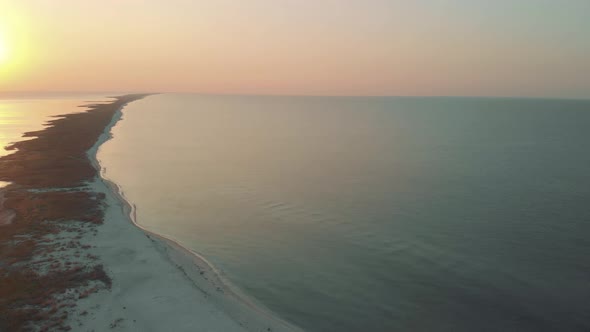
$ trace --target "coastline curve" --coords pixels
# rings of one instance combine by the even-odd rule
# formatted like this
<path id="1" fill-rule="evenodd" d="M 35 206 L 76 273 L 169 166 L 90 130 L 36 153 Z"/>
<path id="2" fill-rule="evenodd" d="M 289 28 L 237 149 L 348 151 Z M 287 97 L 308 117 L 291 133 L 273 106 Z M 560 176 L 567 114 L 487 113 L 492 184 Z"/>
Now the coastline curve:
<path id="1" fill-rule="evenodd" d="M 87 156 L 93 166 L 99 174 L 99 181 L 102 181 L 120 205 L 128 221 L 144 233 L 162 254 L 166 255 L 169 261 L 182 271 L 187 278 L 192 282 L 193 286 L 202 292 L 213 302 L 241 325 L 248 330 L 255 331 L 265 330 L 272 331 L 303 331 L 302 329 L 282 319 L 254 299 L 245 294 L 229 280 L 223 276 L 223 272 L 218 269 L 202 255 L 182 245 L 179 241 L 167 236 L 150 231 L 138 223 L 136 213 L 136 206 L 126 198 L 122 187 L 106 176 L 106 169 L 101 165 L 98 154 L 102 145 L 113 138 L 112 129 L 123 117 L 123 110 L 128 104 L 124 104 L 117 110 L 99 138 L 87 152 Z"/>

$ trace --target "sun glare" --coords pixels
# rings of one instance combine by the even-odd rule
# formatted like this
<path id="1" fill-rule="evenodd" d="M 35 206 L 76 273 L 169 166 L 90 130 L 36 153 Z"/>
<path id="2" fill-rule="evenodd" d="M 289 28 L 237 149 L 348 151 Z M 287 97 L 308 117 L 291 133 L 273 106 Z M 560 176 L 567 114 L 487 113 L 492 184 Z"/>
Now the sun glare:
<path id="1" fill-rule="evenodd" d="M 10 51 L 7 39 L 6 39 L 4 34 L 0 30 L 0 68 L 1 68 L 8 64 L 8 63 L 10 59 Z"/>
<path id="2" fill-rule="evenodd" d="M 28 56 L 30 53 L 28 46 L 28 26 L 27 22 L 22 15 L 19 15 L 17 11 L 4 9 L 2 4 L 0 7 L 0 85 L 6 85 L 16 77 L 19 76 L 30 62 Z"/>
<path id="3" fill-rule="evenodd" d="M 1 35 L 0 36 L 0 64 L 7 60 L 8 56 L 8 51 L 7 46 L 4 39 L 3 39 Z"/>

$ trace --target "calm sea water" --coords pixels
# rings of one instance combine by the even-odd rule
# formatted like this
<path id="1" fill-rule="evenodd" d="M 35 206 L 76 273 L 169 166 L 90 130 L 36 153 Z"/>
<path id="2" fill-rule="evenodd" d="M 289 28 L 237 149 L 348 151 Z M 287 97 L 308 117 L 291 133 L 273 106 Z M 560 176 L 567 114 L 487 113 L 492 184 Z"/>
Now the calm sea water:
<path id="1" fill-rule="evenodd" d="M 173 237 L 211 260 L 235 285 L 284 318 L 310 331 L 570 331 L 590 329 L 590 101 L 504 99 L 261 97 L 177 95 L 155 95 L 129 105 L 113 132 L 115 138 L 104 145 L 99 155 L 107 176 L 120 184 L 129 200 L 137 206 L 138 222 L 156 232 Z"/>

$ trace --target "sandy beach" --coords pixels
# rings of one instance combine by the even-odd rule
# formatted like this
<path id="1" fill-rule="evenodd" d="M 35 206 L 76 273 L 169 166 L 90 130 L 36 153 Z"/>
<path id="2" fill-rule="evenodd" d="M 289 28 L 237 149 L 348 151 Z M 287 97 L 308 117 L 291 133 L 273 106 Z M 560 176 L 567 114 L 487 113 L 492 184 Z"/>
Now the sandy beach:
<path id="1" fill-rule="evenodd" d="M 124 105 L 145 95 L 129 95 L 116 98 L 113 103 L 92 106 L 89 112 L 58 118 L 44 131 L 26 134 L 36 139 L 16 144 L 17 152 L 1 159 L 0 180 L 12 182 L 0 194 L 2 223 L 0 243 L 0 310 L 7 314 L 0 318 L 0 331 L 30 330 L 35 331 L 69 330 L 80 331 L 120 330 L 125 331 L 275 331 L 298 330 L 240 294 L 238 290 L 220 276 L 206 260 L 173 241 L 141 229 L 132 219 L 132 207 L 124 200 L 118 186 L 99 176 L 100 166 L 95 156 L 101 144 L 110 138 L 110 128 L 121 118 Z"/>

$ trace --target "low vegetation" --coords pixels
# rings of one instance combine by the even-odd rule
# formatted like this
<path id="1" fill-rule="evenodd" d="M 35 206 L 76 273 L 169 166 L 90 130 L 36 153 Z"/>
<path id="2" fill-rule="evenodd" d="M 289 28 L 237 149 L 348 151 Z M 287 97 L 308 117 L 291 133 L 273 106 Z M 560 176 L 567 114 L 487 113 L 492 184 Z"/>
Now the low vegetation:
<path id="1" fill-rule="evenodd" d="M 25 134 L 35 138 L 17 143 L 9 148 L 18 149 L 15 153 L 0 158 L 0 180 L 13 183 L 3 189 L 4 199 L 0 209 L 11 209 L 16 215 L 11 223 L 0 226 L 0 331 L 69 331 L 68 319 L 76 307 L 76 301 L 104 289 L 109 289 L 112 283 L 97 255 L 87 252 L 92 247 L 82 240 L 96 233 L 96 227 L 103 223 L 104 194 L 91 192 L 86 185 L 99 175 L 86 156 L 86 152 L 97 140 L 115 113 L 123 104 L 141 97 L 141 95 L 129 95 L 117 99 L 111 104 L 89 106 L 90 111 L 58 117 L 43 131 Z"/>

